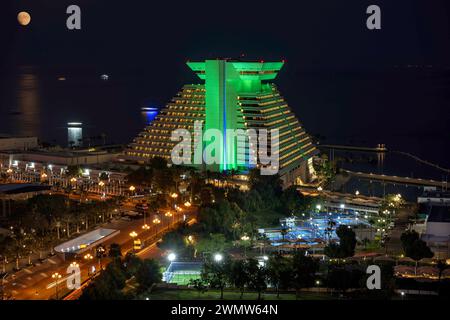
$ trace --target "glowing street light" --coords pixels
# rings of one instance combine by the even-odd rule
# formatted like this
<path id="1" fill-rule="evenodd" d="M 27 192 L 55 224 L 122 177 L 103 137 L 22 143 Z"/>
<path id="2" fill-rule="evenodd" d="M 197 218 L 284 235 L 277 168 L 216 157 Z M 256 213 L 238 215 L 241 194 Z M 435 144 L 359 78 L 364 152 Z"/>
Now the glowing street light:
<path id="1" fill-rule="evenodd" d="M 187 200 L 184 204 L 185 207 L 190 207 L 191 205 L 192 204 L 188 201 Z"/>
<path id="2" fill-rule="evenodd" d="M 152 220 L 154 221 L 152 221 L 155 226 L 155 237 L 158 233 L 158 226 L 157 228 L 158 224 L 162 223 L 161 222 L 161 220 L 157 217 Z"/>
<path id="3" fill-rule="evenodd" d="M 322 191 L 323 189 L 320 185 L 317 189 L 318 191 Z"/>
<path id="4" fill-rule="evenodd" d="M 176 193 L 172 193 L 171 195 L 172 199 L 173 197 L 174 199 L 178 197 L 178 194 Z"/>
<path id="5" fill-rule="evenodd" d="M 153 223 L 155 224 L 159 224 L 161 222 L 159 218 L 155 218 L 154 220 L 153 218 Z"/>
<path id="6" fill-rule="evenodd" d="M 88 261 L 88 262 L 94 259 L 94 257 L 89 253 L 85 255 L 84 256 L 84 260 Z M 95 272 L 91 272 L 91 268 L 88 268 L 88 276 L 90 277 L 92 273 L 93 273 Z"/>
<path id="7" fill-rule="evenodd" d="M 317 206 L 316 204 L 316 209 L 319 210 L 321 210 L 321 206 L 319 203 Z"/>
<path id="8" fill-rule="evenodd" d="M 355 195 L 359 196 L 358 195 L 361 193 L 357 190 L 356 190 Z"/>
<path id="9" fill-rule="evenodd" d="M 129 236 L 134 239 L 134 238 L 138 236 L 138 235 L 135 231 L 131 231 L 133 232 L 130 232 Z"/>
<path id="10" fill-rule="evenodd" d="M 105 186 L 105 183 L 102 181 L 101 181 L 97 184 L 101 187 Z"/>
<path id="11" fill-rule="evenodd" d="M 193 244 L 195 242 L 195 238 L 191 235 L 189 235 L 188 237 L 187 235 L 187 239 L 186 237 L 188 243 L 191 244 Z"/>
<path id="12" fill-rule="evenodd" d="M 146 230 L 150 229 L 150 226 L 146 224 L 145 223 L 142 227 L 142 229 Z"/>
<path id="13" fill-rule="evenodd" d="M 247 235 L 243 235 L 241 238 L 241 240 L 246 241 L 247 241 L 251 238 Z"/>
<path id="14" fill-rule="evenodd" d="M 77 179 L 74 177 L 73 176 L 70 180 L 70 182 L 74 183 L 77 182 Z"/>
<path id="15" fill-rule="evenodd" d="M 93 258 L 93 256 L 92 255 L 88 253 L 89 254 L 84 255 L 84 259 L 87 260 L 92 260 Z"/>
<path id="16" fill-rule="evenodd" d="M 219 253 L 216 253 L 214 256 L 214 260 L 217 262 L 221 262 L 223 259 L 223 255 Z"/>
<path id="17" fill-rule="evenodd" d="M 58 272 L 56 272 L 52 274 L 52 279 L 55 279 L 55 288 L 56 298 L 58 301 L 58 281 L 62 278 L 62 274 L 61 276 Z"/>
<path id="18" fill-rule="evenodd" d="M 168 258 L 169 261 L 172 262 L 176 259 L 176 254 L 174 253 L 169 253 L 167 258 Z"/>

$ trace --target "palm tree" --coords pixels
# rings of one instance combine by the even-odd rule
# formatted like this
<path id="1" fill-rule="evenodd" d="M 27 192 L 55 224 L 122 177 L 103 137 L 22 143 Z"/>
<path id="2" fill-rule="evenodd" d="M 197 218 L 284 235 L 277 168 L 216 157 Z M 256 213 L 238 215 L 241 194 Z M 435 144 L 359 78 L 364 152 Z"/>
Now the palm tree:
<path id="1" fill-rule="evenodd" d="M 327 237 L 328 242 L 332 241 L 331 240 L 332 233 L 334 229 L 335 225 L 336 227 L 336 222 L 331 218 L 328 220 L 327 227 L 325 230 L 325 233 Z"/>
<path id="2" fill-rule="evenodd" d="M 67 212 L 62 216 L 62 220 L 66 227 L 66 234 L 69 239 L 70 236 L 70 225 L 73 219 L 72 214 L 71 212 Z"/>
<path id="3" fill-rule="evenodd" d="M 282 237 L 282 241 L 283 243 L 285 242 L 285 238 L 289 231 L 287 228 L 282 228 L 280 232 Z"/>
<path id="4" fill-rule="evenodd" d="M 439 288 L 438 290 L 440 296 L 441 283 L 442 277 L 443 272 L 448 268 L 447 262 L 443 260 L 439 260 L 436 265 L 437 268 L 439 273 L 438 272 L 438 277 Z"/>

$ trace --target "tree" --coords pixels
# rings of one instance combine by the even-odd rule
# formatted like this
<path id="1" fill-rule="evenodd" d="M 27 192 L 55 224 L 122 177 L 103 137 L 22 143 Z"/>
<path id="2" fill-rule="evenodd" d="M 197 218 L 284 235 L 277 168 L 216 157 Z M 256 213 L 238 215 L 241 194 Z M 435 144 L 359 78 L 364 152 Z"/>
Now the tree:
<path id="1" fill-rule="evenodd" d="M 142 291 L 150 289 L 154 284 L 161 282 L 162 276 L 158 262 L 153 259 L 145 259 L 139 266 L 136 271 L 135 277 L 139 285 L 139 290 Z"/>
<path id="2" fill-rule="evenodd" d="M 179 229 L 175 230 L 164 234 L 161 241 L 157 243 L 158 248 L 162 250 L 176 252 L 178 256 L 186 256 L 191 252 L 187 250 L 187 245 L 184 239 L 184 232 Z"/>
<path id="3" fill-rule="evenodd" d="M 339 243 L 341 250 L 341 254 L 343 258 L 352 257 L 354 254 L 357 241 L 356 240 L 356 235 L 354 231 L 349 226 L 343 225 L 341 225 L 337 228 L 336 233 L 339 238 Z"/>
<path id="4" fill-rule="evenodd" d="M 279 175 L 261 175 L 260 170 L 255 168 L 250 170 L 249 177 L 250 189 L 258 191 L 263 191 L 263 193 L 272 193 L 276 195 L 282 195 L 282 182 Z"/>
<path id="5" fill-rule="evenodd" d="M 209 234 L 209 236 L 203 237 L 198 240 L 195 245 L 196 252 L 203 253 L 223 252 L 225 251 L 229 248 L 229 244 L 226 240 L 224 235 L 219 233 L 215 233 L 217 234 Z"/>
<path id="6" fill-rule="evenodd" d="M 282 237 L 282 241 L 283 243 L 285 242 L 285 238 L 288 233 L 289 233 L 289 229 L 284 227 L 280 230 L 280 233 Z"/>
<path id="7" fill-rule="evenodd" d="M 276 288 L 277 296 L 278 298 L 280 289 L 288 289 L 291 280 L 292 270 L 292 264 L 290 260 L 284 256 L 278 253 L 276 253 L 269 257 L 267 265 L 267 272 L 269 283 Z"/>
<path id="8" fill-rule="evenodd" d="M 154 157 L 150 159 L 149 164 L 150 167 L 155 170 L 165 170 L 169 167 L 167 167 L 168 161 L 161 157 Z"/>
<path id="9" fill-rule="evenodd" d="M 201 275 L 202 280 L 209 284 L 209 288 L 218 288 L 220 291 L 220 299 L 223 299 L 223 293 L 224 289 L 228 282 L 230 269 L 231 265 L 231 261 L 229 257 L 225 257 L 222 261 L 214 261 L 211 259 L 209 259 L 204 263 Z"/>
<path id="10" fill-rule="evenodd" d="M 6 263 L 10 257 L 11 258 L 14 254 L 15 246 L 14 239 L 10 236 L 6 236 L 2 234 L 0 234 L 0 258 L 2 258 L 2 273 L 6 273 Z"/>
<path id="11" fill-rule="evenodd" d="M 439 290 L 438 289 L 440 295 L 441 292 L 442 278 L 443 273 L 448 267 L 448 266 L 445 260 L 439 260 L 436 265 L 436 266 L 438 270 L 438 274 Z"/>
<path id="12" fill-rule="evenodd" d="M 142 263 L 142 260 L 138 258 L 135 254 L 131 253 L 127 253 L 124 259 L 124 264 L 123 262 L 128 277 L 130 277 L 136 274 L 140 267 Z"/>
<path id="13" fill-rule="evenodd" d="M 351 286 L 352 288 L 352 276 L 351 271 L 347 270 L 346 270 L 345 266 L 336 266 L 336 265 L 331 267 L 328 273 L 327 282 L 328 287 L 332 288 L 342 293 L 343 295 Z"/>
<path id="14" fill-rule="evenodd" d="M 292 284 L 296 291 L 296 296 L 298 297 L 299 292 L 302 288 L 306 288 L 310 287 L 314 285 L 315 275 L 319 267 L 318 262 L 314 259 L 308 256 L 306 256 L 304 251 L 298 251 L 294 253 L 292 260 Z"/>
<path id="15" fill-rule="evenodd" d="M 42 215 L 46 219 L 46 223 L 56 229 L 57 237 L 60 240 L 60 231 L 62 218 L 68 213 L 69 209 L 68 202 L 65 196 L 59 195 L 38 195 L 28 200 L 28 206 L 33 213 L 38 213 Z"/>
<path id="16" fill-rule="evenodd" d="M 124 295 L 121 290 L 125 287 L 126 275 L 123 269 L 122 269 L 120 261 L 116 261 L 107 265 L 106 269 L 94 280 L 83 291 L 80 300 L 117 300 L 124 299 Z"/>
<path id="17" fill-rule="evenodd" d="M 242 260 L 235 260 L 237 261 L 233 261 L 231 265 L 230 272 L 228 275 L 229 279 L 228 278 L 229 283 L 233 285 L 236 288 L 240 290 L 240 299 L 242 299 L 246 287 L 250 281 L 250 274 L 248 273 L 247 262 L 248 261 Z"/>
<path id="18" fill-rule="evenodd" d="M 140 186 L 141 185 L 148 185 L 151 183 L 152 177 L 152 170 L 144 167 L 139 167 L 138 169 L 129 173 L 126 177 L 127 182 L 132 185 Z"/>
<path id="19" fill-rule="evenodd" d="M 324 252 L 329 258 L 335 258 L 339 259 L 343 258 L 352 257 L 354 254 L 357 241 L 356 240 L 356 234 L 352 229 L 345 225 L 341 225 L 337 228 L 336 233 L 339 238 L 339 244 L 333 243 L 331 242 L 325 247 Z"/>
<path id="20" fill-rule="evenodd" d="M 405 256 L 409 257 L 415 261 L 415 274 L 417 274 L 417 269 L 418 263 L 421 259 L 426 258 L 433 258 L 434 254 L 424 241 L 420 239 L 419 235 L 416 231 L 412 230 L 408 230 L 402 234 L 400 238 Z"/>
<path id="21" fill-rule="evenodd" d="M 259 265 L 259 262 L 255 259 L 251 258 L 246 261 L 246 272 L 248 275 L 248 288 L 254 290 L 258 293 L 258 300 L 260 300 L 262 292 L 267 288 L 266 278 L 267 278 L 266 270 L 264 266 Z"/>
<path id="22" fill-rule="evenodd" d="M 73 177 L 77 178 L 81 176 L 82 172 L 81 166 L 71 165 L 67 167 L 66 172 L 66 173 L 68 177 Z"/>
<path id="23" fill-rule="evenodd" d="M 113 258 L 114 259 L 119 259 L 122 255 L 121 251 L 121 247 L 120 245 L 116 243 L 112 243 L 109 248 L 109 257 Z"/>
<path id="24" fill-rule="evenodd" d="M 191 279 L 189 283 L 189 285 L 193 287 L 197 290 L 198 294 L 198 298 L 200 295 L 200 293 L 205 293 L 207 290 L 207 285 L 203 279 L 199 278 L 197 279 Z"/>
<path id="25" fill-rule="evenodd" d="M 328 244 L 330 244 L 332 235 L 334 230 L 335 225 L 336 227 L 336 222 L 330 217 L 328 220 L 327 225 L 327 229 L 326 227 L 325 232 L 327 239 Z"/>
<path id="26" fill-rule="evenodd" d="M 107 181 L 109 180 L 109 176 L 107 172 L 101 172 L 99 175 L 99 180 L 102 181 Z"/>
<path id="27" fill-rule="evenodd" d="M 284 205 L 285 209 L 285 213 L 288 215 L 295 215 L 305 209 L 305 197 L 298 191 L 296 186 L 292 186 L 283 191 L 283 193 L 281 197 L 282 202 Z"/>

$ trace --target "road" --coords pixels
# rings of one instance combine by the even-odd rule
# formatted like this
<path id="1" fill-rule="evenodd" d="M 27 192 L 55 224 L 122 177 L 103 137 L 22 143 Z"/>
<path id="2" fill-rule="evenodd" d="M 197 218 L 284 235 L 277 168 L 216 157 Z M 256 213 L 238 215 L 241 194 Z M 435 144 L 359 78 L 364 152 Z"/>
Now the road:
<path id="1" fill-rule="evenodd" d="M 409 205 L 399 209 L 394 223 L 394 228 L 390 231 L 389 235 L 389 239 L 387 243 L 387 252 L 393 255 L 398 255 L 403 252 L 402 245 L 400 239 L 402 233 L 404 233 L 408 226 L 409 220 L 409 216 L 413 209 Z"/>
<path id="2" fill-rule="evenodd" d="M 67 268 L 72 261 L 65 261 L 55 256 L 35 266 L 23 269 L 13 275 L 6 278 L 4 290 L 6 295 L 10 295 L 13 299 L 20 300 L 40 300 L 55 299 L 57 289 L 59 298 L 64 294 L 68 293 L 65 276 Z M 179 222 L 183 220 L 183 214 L 190 216 L 194 214 L 194 210 L 186 211 L 182 213 L 178 213 L 172 217 L 162 217 L 159 225 L 153 224 L 147 219 L 150 229 L 143 230 L 144 219 L 139 219 L 131 221 L 118 220 L 104 225 L 101 227 L 121 230 L 119 234 L 106 241 L 103 245 L 108 246 L 112 243 L 117 243 L 121 245 L 123 255 L 132 250 L 133 240 L 129 235 L 133 230 L 138 234 L 137 238 L 141 239 L 148 246 L 137 254 L 143 259 L 153 257 L 157 258 L 161 255 L 155 243 L 160 239 L 162 235 Z M 99 271 L 100 261 L 96 259 L 87 262 L 82 259 L 77 259 L 81 272 L 81 281 L 83 282 L 89 279 L 88 271 L 93 265 Z M 55 282 L 51 277 L 56 271 L 63 276 L 57 288 Z M 108 262 L 109 258 L 103 258 L 101 263 L 104 267 Z M 95 253 L 91 251 L 91 255 L 95 257 Z"/>
<path id="3" fill-rule="evenodd" d="M 375 180 L 387 183 L 396 184 L 412 185 L 421 186 L 430 186 L 439 187 L 445 189 L 447 185 L 447 181 L 437 181 L 429 179 L 414 178 L 406 177 L 393 176 L 381 174 L 368 173 L 360 172 L 356 172 L 348 170 L 341 170 L 349 175 L 364 179 L 371 180 L 375 181 Z"/>

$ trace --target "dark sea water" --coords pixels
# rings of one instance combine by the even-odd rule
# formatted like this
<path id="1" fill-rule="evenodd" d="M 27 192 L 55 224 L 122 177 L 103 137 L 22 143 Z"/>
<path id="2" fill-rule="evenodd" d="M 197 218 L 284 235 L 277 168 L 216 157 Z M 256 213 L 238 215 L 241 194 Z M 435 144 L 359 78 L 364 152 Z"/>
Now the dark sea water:
<path id="1" fill-rule="evenodd" d="M 332 143 L 374 146 L 378 143 L 385 143 L 388 149 L 408 152 L 450 169 L 450 71 L 446 70 L 397 68 L 386 71 L 321 71 L 289 70 L 280 72 L 277 83 L 280 90 L 309 133 L 318 136 L 323 144 Z M 42 141 L 67 145 L 67 132 L 65 124 L 72 121 L 83 122 L 83 136 L 98 136 L 105 134 L 109 143 L 128 143 L 147 123 L 146 115 L 141 112 L 141 107 L 163 107 L 178 91 L 184 83 L 198 82 L 188 68 L 181 68 L 179 74 L 159 76 L 152 74 L 152 70 L 119 68 L 40 68 L 28 66 L 14 69 L 0 75 L 0 133 L 16 135 L 37 135 Z M 383 173 L 434 178 L 441 180 L 443 174 L 404 157 L 388 154 L 384 162 Z M 110 76 L 106 82 L 99 77 L 105 72 Z M 65 77 L 65 81 L 59 81 L 59 77 Z"/>

